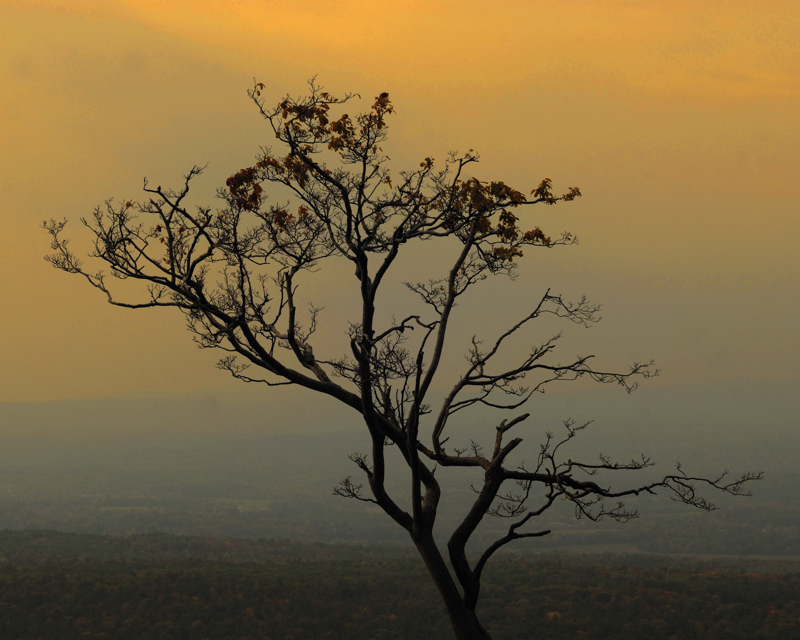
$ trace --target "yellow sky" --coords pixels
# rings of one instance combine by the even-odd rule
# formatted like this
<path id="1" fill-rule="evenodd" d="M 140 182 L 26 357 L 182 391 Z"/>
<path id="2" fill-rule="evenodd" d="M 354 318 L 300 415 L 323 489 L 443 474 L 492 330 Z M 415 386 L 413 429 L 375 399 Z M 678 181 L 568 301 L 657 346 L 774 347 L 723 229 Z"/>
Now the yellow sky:
<path id="1" fill-rule="evenodd" d="M 423 157 L 473 147 L 482 152 L 477 177 L 499 179 L 524 188 L 549 175 L 561 186 L 580 185 L 586 196 L 573 206 L 538 212 L 545 226 L 574 230 L 583 243 L 567 251 L 536 256 L 513 287 L 486 296 L 519 312 L 519 290 L 552 285 L 573 296 L 584 293 L 607 304 L 604 323 L 574 343 L 620 359 L 654 356 L 665 369 L 663 384 L 731 378 L 797 379 L 800 204 L 796 186 L 800 165 L 800 14 L 797 2 L 673 1 L 480 2 L 476 1 L 202 2 L 196 1 L 0 1 L 0 170 L 2 233 L 0 237 L 0 285 L 5 311 L 0 343 L 0 400 L 33 400 L 197 391 L 234 385 L 213 368 L 214 355 L 194 349 L 179 320 L 164 313 L 134 313 L 110 308 L 78 281 L 51 270 L 41 259 L 48 245 L 37 225 L 46 217 L 77 219 L 110 196 L 136 197 L 143 176 L 172 185 L 194 163 L 211 163 L 199 190 L 208 203 L 226 176 L 248 163 L 267 136 L 244 92 L 256 76 L 274 99 L 303 90 L 305 80 L 314 74 L 333 93 L 358 92 L 367 98 L 388 90 L 398 108 L 389 143 L 398 169 Z M 477 310 L 465 327 L 494 321 Z"/>
<path id="2" fill-rule="evenodd" d="M 561 72 L 591 82 L 616 81 L 658 97 L 687 97 L 720 100 L 750 97 L 797 97 L 800 87 L 797 71 L 798 49 L 798 9 L 795 2 L 680 1 L 634 1 L 498 2 L 490 6 L 481 1 L 436 2 L 355 0 L 297 3 L 262 1 L 203 2 L 174 0 L 168 2 L 99 0 L 95 2 L 28 0 L 7 5 L 39 15 L 78 17 L 90 22 L 111 21 L 167 36 L 177 47 L 189 42 L 209 50 L 209 58 L 236 66 L 244 60 L 269 61 L 283 69 L 331 67 L 348 75 L 383 76 L 427 84 L 441 84 L 443 80 L 462 85 L 503 86 L 509 83 L 552 83 Z M 62 38 L 78 43 L 91 39 L 90 32 L 63 32 Z"/>

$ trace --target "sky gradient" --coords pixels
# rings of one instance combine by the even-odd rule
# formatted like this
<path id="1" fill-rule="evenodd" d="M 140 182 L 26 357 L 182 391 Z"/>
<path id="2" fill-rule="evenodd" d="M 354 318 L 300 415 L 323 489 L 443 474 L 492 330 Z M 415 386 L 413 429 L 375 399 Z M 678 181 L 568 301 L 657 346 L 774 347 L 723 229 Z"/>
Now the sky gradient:
<path id="1" fill-rule="evenodd" d="M 527 255 L 516 282 L 479 293 L 464 306 L 459 337 L 483 328 L 501 328 L 521 315 L 533 296 L 550 287 L 574 299 L 583 294 L 605 305 L 603 323 L 571 339 L 564 357 L 589 350 L 617 368 L 637 359 L 655 358 L 663 374 L 648 385 L 696 385 L 734 380 L 800 382 L 800 250 L 800 117 L 800 10 L 796 2 L 567 1 L 563 2 L 345 2 L 307 3 L 170 1 L 0 1 L 0 186 L 0 219 L 0 285 L 5 311 L 0 341 L 0 401 L 35 401 L 226 392 L 238 385 L 212 366 L 220 355 L 196 350 L 176 313 L 114 309 L 81 280 L 55 271 L 42 259 L 49 247 L 42 220 L 70 218 L 74 249 L 86 254 L 88 239 L 76 223 L 109 197 L 137 199 L 145 175 L 155 184 L 175 185 L 193 164 L 210 164 L 198 184 L 195 204 L 210 203 L 227 176 L 250 164 L 259 147 L 270 142 L 266 126 L 245 93 L 255 79 L 265 84 L 269 102 L 303 91 L 311 75 L 333 93 L 360 92 L 364 110 L 378 93 L 388 91 L 396 107 L 386 147 L 397 171 L 427 156 L 443 159 L 449 150 L 475 148 L 482 157 L 471 173 L 482 180 L 502 180 L 526 192 L 549 176 L 560 192 L 576 184 L 585 194 L 578 202 L 535 208 L 525 215 L 551 235 L 567 229 L 580 237 L 580 245 Z M 330 302 L 330 332 L 344 331 L 347 305 Z M 332 297 L 355 284 L 333 272 L 323 286 Z"/>

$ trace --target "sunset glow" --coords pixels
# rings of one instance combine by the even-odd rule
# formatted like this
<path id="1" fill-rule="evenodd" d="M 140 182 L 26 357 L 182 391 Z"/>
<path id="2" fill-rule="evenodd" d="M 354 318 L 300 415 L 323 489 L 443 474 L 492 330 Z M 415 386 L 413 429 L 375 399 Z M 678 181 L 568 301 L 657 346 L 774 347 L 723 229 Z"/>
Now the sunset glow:
<path id="1" fill-rule="evenodd" d="M 244 93 L 257 79 L 274 103 L 287 93 L 299 94 L 313 75 L 332 93 L 358 92 L 360 110 L 384 90 L 395 103 L 389 154 L 399 170 L 429 155 L 442 159 L 450 149 L 476 148 L 482 156 L 475 175 L 530 189 L 547 175 L 562 189 L 579 184 L 585 197 L 571 206 L 532 212 L 537 224 L 578 234 L 580 246 L 533 254 L 516 283 L 496 295 L 512 300 L 528 289 L 549 286 L 604 302 L 607 316 L 588 341 L 614 361 L 653 356 L 665 372 L 654 384 L 698 383 L 732 379 L 798 380 L 800 201 L 796 184 L 800 166 L 800 14 L 796 2 L 656 1 L 485 2 L 343 1 L 320 3 L 157 1 L 0 1 L 0 121 L 2 217 L 0 286 L 7 308 L 0 344 L 4 383 L 0 400 L 40 400 L 196 392 L 235 386 L 212 366 L 217 356 L 194 349 L 178 319 L 166 313 L 132 313 L 110 307 L 84 283 L 52 270 L 42 259 L 49 246 L 39 226 L 44 219 L 69 217 L 75 246 L 89 250 L 77 221 L 109 197 L 138 198 L 142 178 L 174 185 L 192 165 L 210 163 L 193 204 L 213 204 L 214 190 L 270 142 L 264 124 Z M 344 323 L 344 315 L 332 310 L 331 323 Z M 331 281 L 331 290 L 353 284 Z"/>

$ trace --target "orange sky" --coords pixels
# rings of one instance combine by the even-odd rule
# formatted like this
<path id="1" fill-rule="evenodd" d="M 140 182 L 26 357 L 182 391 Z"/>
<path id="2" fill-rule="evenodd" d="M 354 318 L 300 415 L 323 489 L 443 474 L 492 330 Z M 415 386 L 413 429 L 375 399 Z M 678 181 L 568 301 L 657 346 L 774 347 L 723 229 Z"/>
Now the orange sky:
<path id="1" fill-rule="evenodd" d="M 798 380 L 800 314 L 797 240 L 800 235 L 800 10 L 796 2 L 711 1 L 415 2 L 337 1 L 322 3 L 73 0 L 0 2 L 0 175 L 2 220 L 0 286 L 5 311 L 0 342 L 0 401 L 184 393 L 235 386 L 213 367 L 216 355 L 194 349 L 178 317 L 113 309 L 75 278 L 55 272 L 40 258 L 49 248 L 38 225 L 47 217 L 78 219 L 109 196 L 136 197 L 143 176 L 171 185 L 193 164 L 211 163 L 198 192 L 207 203 L 226 176 L 248 163 L 268 137 L 245 92 L 255 76 L 273 99 L 301 91 L 312 74 L 333 93 L 359 92 L 366 98 L 388 90 L 397 108 L 389 145 L 398 170 L 429 154 L 441 158 L 450 149 L 476 148 L 483 158 L 474 175 L 529 188 L 548 175 L 561 187 L 579 185 L 586 196 L 572 205 L 531 213 L 548 230 L 570 229 L 582 239 L 578 247 L 534 256 L 514 285 L 487 294 L 463 330 L 496 323 L 495 304 L 520 313 L 525 292 L 550 285 L 572 297 L 585 294 L 606 304 L 604 323 L 575 339 L 575 349 L 591 348 L 615 362 L 653 356 L 665 372 L 654 384 L 694 383 L 735 378 Z M 76 249 L 86 239 L 73 227 Z"/>

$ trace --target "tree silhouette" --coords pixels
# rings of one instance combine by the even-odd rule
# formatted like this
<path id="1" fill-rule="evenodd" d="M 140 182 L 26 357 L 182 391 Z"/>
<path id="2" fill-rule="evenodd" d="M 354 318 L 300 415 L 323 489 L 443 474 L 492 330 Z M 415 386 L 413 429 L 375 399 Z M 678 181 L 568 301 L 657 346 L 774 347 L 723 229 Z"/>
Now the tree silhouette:
<path id="1" fill-rule="evenodd" d="M 66 221 L 46 221 L 54 253 L 46 258 L 58 269 L 83 276 L 113 304 L 130 308 L 174 307 L 181 311 L 200 346 L 227 351 L 218 366 L 240 380 L 273 386 L 295 385 L 333 397 L 359 413 L 371 438 L 371 452 L 351 455 L 362 479 L 346 478 L 334 489 L 338 495 L 374 503 L 409 533 L 443 599 L 456 639 L 490 638 L 475 615 L 483 570 L 494 551 L 515 540 L 549 534 L 533 526 L 537 518 L 558 501 L 569 500 L 579 518 L 627 520 L 637 516 L 618 499 L 663 488 L 679 501 L 707 510 L 715 508 L 695 490 L 701 483 L 731 494 L 744 494 L 743 483 L 761 476 L 750 472 L 737 479 L 690 477 L 680 469 L 658 481 L 615 490 L 592 477 L 601 472 L 644 469 L 652 464 L 647 457 L 621 464 L 603 456 L 591 463 L 561 458 L 559 448 L 586 427 L 567 420 L 563 438 L 548 434 L 532 466 L 509 466 L 507 460 L 523 439 L 506 437 L 529 416 L 515 414 L 496 425 L 492 449 L 447 447 L 448 422 L 454 414 L 481 405 L 500 410 L 515 410 L 549 383 L 585 377 L 635 390 L 638 380 L 656 375 L 652 362 L 636 362 L 624 373 L 595 368 L 589 355 L 560 363 L 552 359 L 558 334 L 535 345 L 510 364 L 498 353 L 540 318 L 550 315 L 585 327 L 597 322 L 599 307 L 584 298 L 572 303 L 547 291 L 522 318 L 489 344 L 472 339 L 463 373 L 433 407 L 433 383 L 441 378 L 441 361 L 457 300 L 476 284 L 490 277 L 511 276 L 525 251 L 575 244 L 572 234 L 550 237 L 538 226 L 523 227 L 519 218 L 526 207 L 572 201 L 582 194 L 576 186 L 557 196 L 549 179 L 544 179 L 527 195 L 503 183 L 465 177 L 465 168 L 479 160 L 476 152 L 452 153 L 440 167 L 428 156 L 414 170 L 392 174 L 382 147 L 393 105 L 383 92 L 365 114 L 333 116 L 355 96 L 333 97 L 311 81 L 309 95 L 299 99 L 286 97 L 274 108 L 266 107 L 260 82 L 248 93 L 274 132 L 277 149 L 263 148 L 254 165 L 236 172 L 218 192 L 223 208 L 185 206 L 191 182 L 203 169 L 193 167 L 179 190 L 151 188 L 145 180 L 146 202 L 108 202 L 83 222 L 94 235 L 93 257 L 105 261 L 114 277 L 144 281 L 149 295 L 139 303 L 117 299 L 104 272 L 87 271 L 62 236 Z M 331 259 L 350 260 L 360 301 L 359 320 L 348 327 L 350 353 L 326 360 L 314 340 L 321 310 L 298 297 L 302 278 L 325 277 L 324 265 Z M 400 251 L 424 242 L 440 256 L 451 255 L 448 271 L 429 281 L 406 283 L 425 309 L 384 325 L 376 320 L 378 292 L 391 275 Z M 473 504 L 447 541 L 448 565 L 432 534 L 442 491 L 434 470 L 452 467 L 474 467 L 479 478 Z M 468 541 L 485 515 L 509 518 L 509 529 L 471 563 L 465 551 Z M 386 487 L 387 445 L 395 446 L 407 475 L 408 509 Z"/>

